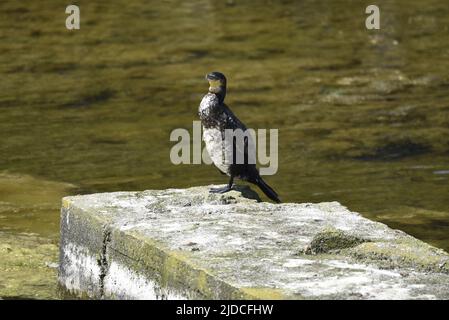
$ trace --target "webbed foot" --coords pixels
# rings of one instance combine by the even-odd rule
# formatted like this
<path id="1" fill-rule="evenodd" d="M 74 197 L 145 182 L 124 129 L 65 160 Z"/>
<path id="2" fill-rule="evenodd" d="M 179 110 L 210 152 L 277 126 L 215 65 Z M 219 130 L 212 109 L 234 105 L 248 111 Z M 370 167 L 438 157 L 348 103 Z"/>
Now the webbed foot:
<path id="1" fill-rule="evenodd" d="M 208 191 L 211 193 L 217 193 L 222 194 L 227 192 L 231 190 L 232 190 L 232 186 L 226 185 L 228 186 L 217 188 L 212 188 Z"/>

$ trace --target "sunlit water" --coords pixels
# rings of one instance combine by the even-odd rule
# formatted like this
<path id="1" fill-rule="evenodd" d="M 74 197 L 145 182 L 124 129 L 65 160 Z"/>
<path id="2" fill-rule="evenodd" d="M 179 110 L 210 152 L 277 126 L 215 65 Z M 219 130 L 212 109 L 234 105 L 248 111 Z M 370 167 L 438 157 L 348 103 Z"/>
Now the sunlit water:
<path id="1" fill-rule="evenodd" d="M 0 5 L 0 231 L 13 239 L 26 233 L 33 233 L 57 243 L 60 198 L 67 194 L 180 187 L 228 182 L 214 167 L 202 165 L 173 165 L 169 158 L 170 147 L 169 134 L 175 128 L 192 128 L 192 121 L 197 119 L 198 104 L 208 88 L 203 75 L 215 69 L 228 76 L 228 105 L 251 128 L 279 128 L 279 172 L 266 178 L 285 202 L 315 202 L 336 200 L 368 217 L 401 229 L 442 248 L 449 249 L 449 95 L 449 8 L 446 0 L 418 1 L 392 0 L 376 2 L 381 9 L 381 31 L 365 30 L 365 3 L 357 1 L 205 1 L 77 1 L 81 9 L 81 31 L 65 30 L 65 8 L 60 1 L 21 1 L 3 0 Z"/>

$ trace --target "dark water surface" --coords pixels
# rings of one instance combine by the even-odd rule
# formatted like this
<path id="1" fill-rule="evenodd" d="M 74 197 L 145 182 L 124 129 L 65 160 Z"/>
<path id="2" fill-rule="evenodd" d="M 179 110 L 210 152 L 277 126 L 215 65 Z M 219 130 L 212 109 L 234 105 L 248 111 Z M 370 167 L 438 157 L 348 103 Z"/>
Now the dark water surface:
<path id="1" fill-rule="evenodd" d="M 32 234 L 27 248 L 36 243 L 41 249 L 43 239 L 57 242 L 60 198 L 67 194 L 182 187 L 227 182 L 214 167 L 202 165 L 172 165 L 169 158 L 170 147 L 169 134 L 175 128 L 192 128 L 192 120 L 197 120 L 198 105 L 207 88 L 203 75 L 213 70 L 223 71 L 228 77 L 228 104 L 250 128 L 279 128 L 279 172 L 266 180 L 279 192 L 283 201 L 294 202 L 338 201 L 365 216 L 385 223 L 447 250 L 449 245 L 449 8 L 447 0 L 412 1 L 400 0 L 376 1 L 381 9 L 381 31 L 365 30 L 366 1 L 123 1 L 78 1 L 81 11 L 81 31 L 68 31 L 65 27 L 65 5 L 58 1 L 1 1 L 0 7 L 0 235 L 9 239 L 0 249 L 0 255 L 15 250 L 16 238 Z M 39 293 L 45 285 L 38 279 L 27 295 L 49 296 Z M 0 265 L 0 296 L 10 294 L 2 283 L 7 266 Z M 21 287 L 19 274 L 15 279 L 5 279 Z"/>

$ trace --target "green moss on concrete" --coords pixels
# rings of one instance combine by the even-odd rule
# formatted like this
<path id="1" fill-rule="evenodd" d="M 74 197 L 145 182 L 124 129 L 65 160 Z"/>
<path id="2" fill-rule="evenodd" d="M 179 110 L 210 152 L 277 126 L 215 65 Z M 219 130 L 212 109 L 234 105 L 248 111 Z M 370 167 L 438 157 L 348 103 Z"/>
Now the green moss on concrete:
<path id="1" fill-rule="evenodd" d="M 186 295 L 192 299 L 240 299 L 244 298 L 246 294 L 238 288 L 216 278 L 211 271 L 203 269 L 195 263 L 188 252 L 171 250 L 158 241 L 147 238 L 138 233 L 123 234 L 113 232 L 111 242 L 111 250 L 109 258 L 119 262 L 123 262 L 127 267 L 137 273 L 143 273 L 157 283 L 161 292 L 168 291 L 175 292 L 182 295 Z M 133 257 L 130 262 L 130 252 Z"/>
<path id="2" fill-rule="evenodd" d="M 328 227 L 315 235 L 312 240 L 309 246 L 304 253 L 309 254 L 314 254 L 327 253 L 336 250 L 348 248 L 356 246 L 369 240 L 360 238 L 340 230 L 334 228 Z"/>
<path id="3" fill-rule="evenodd" d="M 396 242 L 378 242 L 364 243 L 347 251 L 348 254 L 360 261 L 367 262 L 374 262 L 379 263 L 385 268 L 391 269 L 409 267 L 420 271 L 433 272 L 449 273 L 449 257 L 443 250 L 435 248 L 411 238 Z"/>
<path id="4" fill-rule="evenodd" d="M 253 288 L 247 287 L 249 288 L 242 288 L 241 291 L 246 295 L 245 298 L 250 299 L 272 300 L 283 300 L 287 298 L 283 292 L 283 291 L 279 289 L 267 288 Z"/>

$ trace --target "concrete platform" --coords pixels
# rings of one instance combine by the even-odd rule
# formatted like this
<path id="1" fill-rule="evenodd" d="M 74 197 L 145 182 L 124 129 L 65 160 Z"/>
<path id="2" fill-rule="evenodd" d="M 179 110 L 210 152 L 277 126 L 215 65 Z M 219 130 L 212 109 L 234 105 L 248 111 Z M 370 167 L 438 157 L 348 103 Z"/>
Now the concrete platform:
<path id="1" fill-rule="evenodd" d="M 449 257 L 447 253 L 420 241 L 400 231 L 390 229 L 386 225 L 368 220 L 335 202 L 314 204 L 276 204 L 257 202 L 257 194 L 247 187 L 241 187 L 224 195 L 210 194 L 207 186 L 184 189 L 152 190 L 140 192 L 120 192 L 68 197 L 63 199 L 61 218 L 61 236 L 59 281 L 65 292 L 80 297 L 115 299 L 449 299 Z"/>

